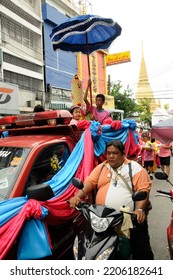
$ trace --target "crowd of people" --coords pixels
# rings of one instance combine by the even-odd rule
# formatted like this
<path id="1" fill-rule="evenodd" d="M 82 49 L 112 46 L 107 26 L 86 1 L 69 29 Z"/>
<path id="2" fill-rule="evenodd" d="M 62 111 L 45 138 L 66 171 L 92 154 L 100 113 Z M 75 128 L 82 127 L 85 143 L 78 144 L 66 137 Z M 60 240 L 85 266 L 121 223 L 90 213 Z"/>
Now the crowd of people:
<path id="1" fill-rule="evenodd" d="M 154 176 L 154 172 L 159 168 L 164 172 L 167 174 L 169 181 L 170 171 L 170 164 L 172 152 L 172 142 L 168 143 L 162 143 L 156 139 L 152 138 L 151 134 L 149 130 L 144 130 L 141 126 L 138 133 L 137 132 L 138 138 L 138 140 L 141 148 L 142 164 L 143 166 L 147 171 L 151 179 L 153 180 Z"/>

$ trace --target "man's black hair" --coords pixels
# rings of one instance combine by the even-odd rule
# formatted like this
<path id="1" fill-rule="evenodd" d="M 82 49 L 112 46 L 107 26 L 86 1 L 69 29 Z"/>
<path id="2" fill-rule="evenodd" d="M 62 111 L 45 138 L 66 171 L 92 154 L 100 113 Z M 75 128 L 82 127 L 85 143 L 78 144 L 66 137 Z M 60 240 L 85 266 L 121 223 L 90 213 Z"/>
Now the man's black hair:
<path id="1" fill-rule="evenodd" d="M 44 107 L 41 105 L 39 104 L 35 106 L 33 112 L 41 112 L 45 111 Z"/>
<path id="2" fill-rule="evenodd" d="M 123 143 L 119 140 L 113 140 L 109 142 L 106 144 L 106 150 L 107 152 L 107 148 L 111 146 L 113 146 L 117 148 L 117 150 L 118 148 L 122 155 L 123 153 L 124 155 L 125 148 Z"/>
<path id="3" fill-rule="evenodd" d="M 103 94 L 97 94 L 96 96 L 96 100 L 97 98 L 101 98 L 104 103 L 105 101 L 105 95 Z"/>

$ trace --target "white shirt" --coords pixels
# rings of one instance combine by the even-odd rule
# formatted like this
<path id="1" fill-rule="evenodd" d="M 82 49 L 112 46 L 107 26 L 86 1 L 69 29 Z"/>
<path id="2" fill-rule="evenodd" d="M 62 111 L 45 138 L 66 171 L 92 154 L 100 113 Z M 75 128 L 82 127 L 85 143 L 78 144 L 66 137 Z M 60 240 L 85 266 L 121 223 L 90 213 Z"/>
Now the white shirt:
<path id="1" fill-rule="evenodd" d="M 132 188 L 129 174 L 129 168 L 128 164 L 124 164 L 117 169 L 117 174 L 108 164 L 108 167 L 110 170 L 112 174 L 112 178 L 110 182 L 109 188 L 107 192 L 105 201 L 105 205 L 115 208 L 118 212 L 120 209 L 120 207 L 125 206 L 126 206 L 130 207 L 130 211 L 133 211 L 134 209 L 134 203 L 132 199 L 132 191 L 131 193 L 128 187 L 120 177 L 119 174 L 127 181 L 129 186 Z"/>

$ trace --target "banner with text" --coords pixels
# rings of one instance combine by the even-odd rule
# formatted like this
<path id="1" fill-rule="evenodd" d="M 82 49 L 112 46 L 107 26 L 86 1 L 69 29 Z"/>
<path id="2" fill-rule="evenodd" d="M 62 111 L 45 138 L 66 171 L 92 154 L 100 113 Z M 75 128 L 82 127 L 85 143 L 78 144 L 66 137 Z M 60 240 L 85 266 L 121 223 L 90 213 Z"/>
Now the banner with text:
<path id="1" fill-rule="evenodd" d="M 106 66 L 108 66 L 122 63 L 129 62 L 131 61 L 130 56 L 130 51 L 126 51 L 126 52 L 117 53 L 113 54 L 108 54 L 106 57 Z"/>

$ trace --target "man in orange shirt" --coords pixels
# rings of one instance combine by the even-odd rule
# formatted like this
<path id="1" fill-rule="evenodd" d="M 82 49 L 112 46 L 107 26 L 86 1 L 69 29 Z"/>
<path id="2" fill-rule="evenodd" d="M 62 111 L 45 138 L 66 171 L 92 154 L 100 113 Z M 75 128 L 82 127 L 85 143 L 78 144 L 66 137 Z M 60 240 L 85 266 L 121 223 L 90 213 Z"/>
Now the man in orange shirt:
<path id="1" fill-rule="evenodd" d="M 97 166 L 85 180 L 83 190 L 79 190 L 75 197 L 70 199 L 70 207 L 73 208 L 79 204 L 82 198 L 84 198 L 86 194 L 97 188 L 96 200 L 96 204 L 105 205 L 119 210 L 121 206 L 128 204 L 130 208 L 137 216 L 137 221 L 134 226 L 134 228 L 130 230 L 130 239 L 132 247 L 132 258 L 141 260 L 154 259 L 153 253 L 151 249 L 148 230 L 147 216 L 145 210 L 149 200 L 149 195 L 151 187 L 151 181 L 145 169 L 140 165 L 137 162 L 128 160 L 125 155 L 125 149 L 123 143 L 117 139 L 107 143 L 106 152 L 107 160 Z M 132 175 L 132 179 L 134 191 L 148 191 L 148 196 L 145 200 L 133 202 L 132 197 L 132 186 L 129 171 L 129 164 L 131 161 Z"/>

